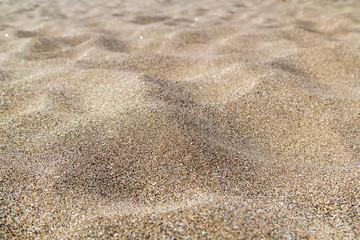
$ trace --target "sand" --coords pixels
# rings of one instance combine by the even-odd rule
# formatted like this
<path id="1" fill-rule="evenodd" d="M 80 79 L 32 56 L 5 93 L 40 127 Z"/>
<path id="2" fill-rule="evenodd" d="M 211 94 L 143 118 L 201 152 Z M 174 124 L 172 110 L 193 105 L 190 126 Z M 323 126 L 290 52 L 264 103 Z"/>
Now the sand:
<path id="1" fill-rule="evenodd" d="M 312 1 L 278 0 L 256 1 L 176 0 L 120 1 L 24 0 L 19 1 L 1 0 L 0 8 L 0 238 L 11 239 L 160 239 L 237 239 L 241 238 L 284 239 L 360 239 L 360 1 Z"/>

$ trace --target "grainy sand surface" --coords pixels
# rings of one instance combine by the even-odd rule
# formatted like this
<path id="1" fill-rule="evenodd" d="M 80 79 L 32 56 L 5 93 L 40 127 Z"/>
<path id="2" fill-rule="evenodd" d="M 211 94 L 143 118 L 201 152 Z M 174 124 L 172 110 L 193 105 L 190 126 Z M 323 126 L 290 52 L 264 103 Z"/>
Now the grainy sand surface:
<path id="1" fill-rule="evenodd" d="M 151 0 L 91 0 L 87 1 L 59 0 L 0 0 L 0 238 L 39 239 L 131 238 L 136 239 L 202 239 L 272 238 L 360 239 L 360 2 L 355 0 L 343 1 L 281 1 Z"/>

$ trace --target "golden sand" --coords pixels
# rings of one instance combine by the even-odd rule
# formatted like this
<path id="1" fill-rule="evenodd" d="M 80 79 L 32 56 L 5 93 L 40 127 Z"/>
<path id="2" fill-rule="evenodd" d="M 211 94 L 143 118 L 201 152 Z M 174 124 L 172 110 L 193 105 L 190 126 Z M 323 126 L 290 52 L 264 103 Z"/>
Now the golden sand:
<path id="1" fill-rule="evenodd" d="M 44 239 L 125 238 L 142 239 L 146 238 L 189 239 L 280 238 L 355 239 L 360 237 L 360 1 L 281 1 L 151 0 L 147 1 L 131 0 L 54 1 L 36 0 L 19 1 L 1 0 L 0 8 L 0 238 Z"/>

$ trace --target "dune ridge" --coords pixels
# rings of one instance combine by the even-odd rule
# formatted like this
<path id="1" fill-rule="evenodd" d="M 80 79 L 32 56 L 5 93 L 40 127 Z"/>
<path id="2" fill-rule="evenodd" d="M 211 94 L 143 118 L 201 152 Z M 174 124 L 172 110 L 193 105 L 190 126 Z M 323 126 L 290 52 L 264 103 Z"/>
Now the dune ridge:
<path id="1" fill-rule="evenodd" d="M 42 0 L 18 1 L 2 0 L 0 6 L 0 152 L 0 237 L 33 239 L 132 238 L 208 239 L 275 238 L 356 239 L 360 237 L 360 100 L 360 17 L 360 4 L 356 1 L 276 1 L 225 1 L 203 0 L 194 2 L 185 0 L 115 1 L 48 1 Z"/>

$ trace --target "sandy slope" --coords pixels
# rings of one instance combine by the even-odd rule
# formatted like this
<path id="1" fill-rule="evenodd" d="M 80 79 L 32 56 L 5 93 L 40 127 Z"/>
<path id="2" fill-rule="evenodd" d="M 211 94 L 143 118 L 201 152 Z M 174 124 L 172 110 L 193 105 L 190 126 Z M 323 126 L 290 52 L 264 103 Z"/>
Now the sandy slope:
<path id="1" fill-rule="evenodd" d="M 249 238 L 360 238 L 360 230 L 360 5 L 358 1 L 219 1 L 213 0 L 191 1 L 82 1 L 58 0 L 18 1 L 2 0 L 0 6 L 0 238 L 137 238 Z"/>

